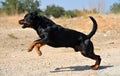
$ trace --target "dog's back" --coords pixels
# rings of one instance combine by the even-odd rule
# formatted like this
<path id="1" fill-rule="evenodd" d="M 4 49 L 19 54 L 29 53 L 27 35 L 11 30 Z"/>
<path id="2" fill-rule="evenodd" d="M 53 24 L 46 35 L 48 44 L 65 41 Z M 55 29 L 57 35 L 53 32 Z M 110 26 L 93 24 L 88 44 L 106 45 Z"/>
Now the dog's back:
<path id="1" fill-rule="evenodd" d="M 55 47 L 74 47 L 75 45 L 79 45 L 81 41 L 83 41 L 87 39 L 90 39 L 95 33 L 97 29 L 97 24 L 94 18 L 92 17 L 89 18 L 93 21 L 93 28 L 91 32 L 87 35 L 86 35 L 82 33 L 71 29 L 66 28 L 62 28 L 64 27 L 58 25 L 54 25 L 55 27 L 56 28 L 52 28 L 48 29 L 50 30 L 48 37 L 49 37 L 49 42 L 46 43 L 49 45 Z"/>
<path id="2" fill-rule="evenodd" d="M 74 45 L 78 45 L 80 42 L 80 37 L 84 37 L 85 40 L 87 37 L 85 34 L 78 32 L 74 30 L 69 29 L 61 27 L 56 30 L 52 30 L 49 34 L 50 43 L 46 43 L 49 45 L 55 47 L 73 47 Z"/>

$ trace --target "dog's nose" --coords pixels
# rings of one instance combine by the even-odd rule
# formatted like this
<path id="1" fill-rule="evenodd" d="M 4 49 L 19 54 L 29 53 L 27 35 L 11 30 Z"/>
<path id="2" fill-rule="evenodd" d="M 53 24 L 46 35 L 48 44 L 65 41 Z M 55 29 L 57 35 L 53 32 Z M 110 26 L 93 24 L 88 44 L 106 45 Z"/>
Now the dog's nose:
<path id="1" fill-rule="evenodd" d="M 23 20 L 19 20 L 18 22 L 19 24 L 23 24 Z"/>
<path id="2" fill-rule="evenodd" d="M 23 20 L 19 20 L 19 24 L 24 24 L 24 20 L 22 19 Z"/>

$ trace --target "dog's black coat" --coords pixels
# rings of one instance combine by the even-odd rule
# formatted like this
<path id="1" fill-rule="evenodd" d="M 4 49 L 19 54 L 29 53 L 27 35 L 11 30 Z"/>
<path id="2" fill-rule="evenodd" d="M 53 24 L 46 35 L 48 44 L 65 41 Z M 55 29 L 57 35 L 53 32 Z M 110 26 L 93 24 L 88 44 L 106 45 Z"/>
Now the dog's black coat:
<path id="1" fill-rule="evenodd" d="M 97 60 L 98 60 L 98 65 L 99 65 L 101 60 L 100 56 L 94 54 L 93 50 L 94 50 L 93 44 L 90 39 L 95 33 L 97 29 L 97 24 L 94 18 L 90 16 L 90 18 L 93 22 L 93 28 L 91 32 L 87 35 L 86 35 L 82 33 L 71 29 L 65 28 L 59 25 L 58 25 L 49 19 L 43 16 L 38 16 L 37 13 L 33 12 L 34 13 L 29 13 L 24 17 L 25 18 L 21 20 L 18 22 L 24 26 L 21 27 L 26 28 L 33 28 L 35 31 L 36 29 L 36 31 L 40 38 L 40 39 L 36 41 L 39 43 L 44 43 L 50 46 L 55 47 L 71 47 L 76 51 L 81 51 L 83 55 L 92 59 Z"/>

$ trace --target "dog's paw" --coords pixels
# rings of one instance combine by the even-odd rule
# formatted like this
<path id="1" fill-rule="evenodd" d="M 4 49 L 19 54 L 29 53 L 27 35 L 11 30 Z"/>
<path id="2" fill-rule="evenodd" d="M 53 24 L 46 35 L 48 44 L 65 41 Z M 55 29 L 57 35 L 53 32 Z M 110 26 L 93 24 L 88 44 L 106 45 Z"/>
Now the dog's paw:
<path id="1" fill-rule="evenodd" d="M 42 54 L 42 52 L 37 52 L 38 56 L 41 56 Z"/>
<path id="2" fill-rule="evenodd" d="M 28 52 L 30 52 L 34 49 L 32 48 L 30 48 L 29 47 Z"/>
<path id="3" fill-rule="evenodd" d="M 93 65 L 90 67 L 94 70 L 98 70 L 99 69 L 99 65 Z"/>
<path id="4" fill-rule="evenodd" d="M 41 56 L 43 54 L 38 54 L 38 56 Z"/>

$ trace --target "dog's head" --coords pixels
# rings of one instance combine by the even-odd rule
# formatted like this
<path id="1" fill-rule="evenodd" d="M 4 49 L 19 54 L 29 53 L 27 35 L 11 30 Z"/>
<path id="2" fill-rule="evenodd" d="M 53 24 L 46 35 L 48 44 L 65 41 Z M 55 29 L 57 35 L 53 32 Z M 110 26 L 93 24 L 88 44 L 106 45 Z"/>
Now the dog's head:
<path id="1" fill-rule="evenodd" d="M 19 24 L 24 26 L 21 27 L 23 28 L 34 28 L 36 26 L 39 16 L 38 18 L 38 13 L 36 12 L 31 12 L 33 13 L 29 13 L 24 16 L 24 19 L 19 20 Z"/>

